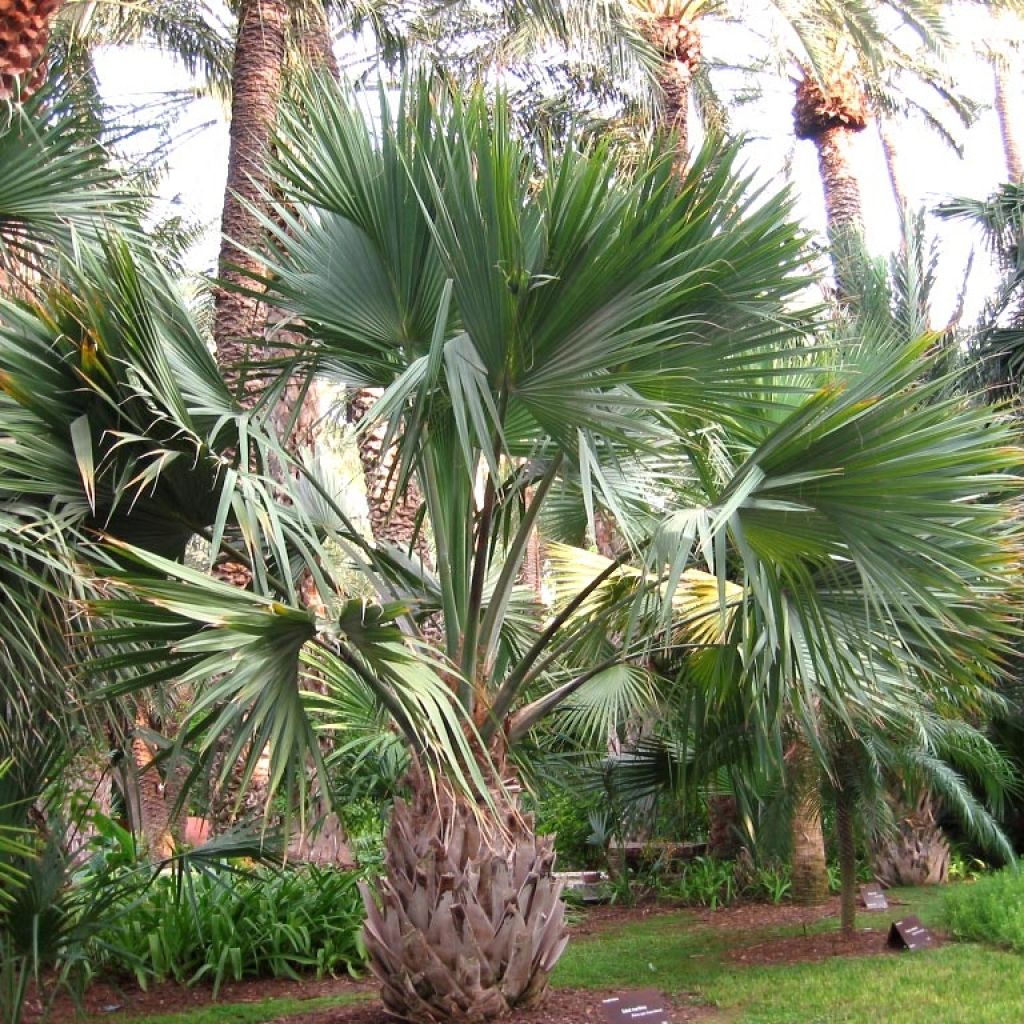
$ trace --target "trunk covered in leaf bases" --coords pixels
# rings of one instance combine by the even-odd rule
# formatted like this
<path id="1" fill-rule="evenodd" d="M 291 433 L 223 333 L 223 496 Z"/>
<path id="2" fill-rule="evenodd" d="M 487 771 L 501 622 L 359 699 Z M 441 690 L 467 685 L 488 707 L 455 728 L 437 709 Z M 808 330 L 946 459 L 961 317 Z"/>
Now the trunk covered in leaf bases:
<path id="1" fill-rule="evenodd" d="M 887 886 L 940 884 L 948 878 L 950 852 L 948 842 L 935 819 L 934 808 L 930 795 L 925 794 L 918 802 L 915 808 L 898 822 L 895 834 L 879 841 L 874 852 L 873 865 L 877 879 Z"/>
<path id="2" fill-rule="evenodd" d="M 45 54 L 49 38 L 51 20 L 61 6 L 62 0 L 0 0 L 0 99 L 6 99 L 17 93 L 24 95 L 37 86 L 45 73 Z"/>
<path id="3" fill-rule="evenodd" d="M 443 782 L 434 787 L 424 777 L 415 778 L 411 800 L 396 803 L 386 843 L 385 873 L 376 892 L 364 887 L 367 916 L 365 932 L 372 970 L 382 985 L 382 999 L 388 1011 L 404 1019 L 431 1024 L 483 1022 L 538 1003 L 546 991 L 550 974 L 567 942 L 560 882 L 552 875 L 555 857 L 552 837 L 536 837 L 530 817 L 520 814 L 513 797 L 495 794 L 501 812 L 496 819 L 488 809 L 471 803 Z"/>
<path id="4" fill-rule="evenodd" d="M 701 37 L 698 27 L 688 16 L 675 16 L 645 17 L 639 26 L 649 42 L 661 57 L 656 73 L 663 99 L 665 128 L 676 135 L 676 165 L 679 173 L 684 172 L 688 154 L 688 126 L 689 102 L 693 77 L 701 58 Z"/>
<path id="5" fill-rule="evenodd" d="M 838 70 L 829 82 L 823 85 L 807 70 L 797 88 L 794 110 L 794 127 L 797 138 L 811 140 L 817 148 L 820 174 L 824 193 L 827 229 L 833 246 L 841 248 L 846 240 L 862 233 L 862 202 L 859 184 L 853 169 L 852 153 L 857 135 L 864 130 L 868 122 L 868 113 L 864 91 L 856 75 L 849 71 Z M 841 297 L 847 293 L 840 265 L 836 263 L 837 286 Z"/>
<path id="6" fill-rule="evenodd" d="M 792 894 L 795 904 L 814 905 L 826 901 L 829 894 L 828 879 L 821 814 L 820 770 L 808 744 L 801 738 L 793 741 L 787 756 L 788 784 L 790 788 L 791 820 Z"/>

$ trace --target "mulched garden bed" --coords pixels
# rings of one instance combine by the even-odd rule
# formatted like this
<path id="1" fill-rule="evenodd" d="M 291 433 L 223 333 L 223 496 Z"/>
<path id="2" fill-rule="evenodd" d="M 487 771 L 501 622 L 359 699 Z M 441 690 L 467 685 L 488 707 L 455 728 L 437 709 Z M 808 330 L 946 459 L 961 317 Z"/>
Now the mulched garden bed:
<path id="1" fill-rule="evenodd" d="M 253 1003 L 275 998 L 308 999 L 330 996 L 361 996 L 359 1003 L 278 1018 L 276 1024 L 395 1024 L 395 1020 L 384 1013 L 372 979 L 354 980 L 347 978 L 293 981 L 282 978 L 226 982 L 214 1001 L 211 985 L 200 984 L 190 987 L 167 983 L 142 991 L 133 983 L 94 982 L 86 992 L 83 1005 L 89 1024 L 106 1020 L 114 1024 L 127 1015 L 141 1019 L 212 1004 Z M 727 959 L 741 966 L 781 965 L 789 963 L 824 960 L 838 956 L 869 956 L 898 954 L 887 946 L 888 918 L 881 914 L 876 927 L 858 930 L 851 939 L 832 931 L 780 937 L 739 946 L 727 953 Z M 721 930 L 752 933 L 771 928 L 812 924 L 840 913 L 837 898 L 817 907 L 745 903 L 719 909 L 690 911 L 703 926 Z M 603 1019 L 600 1009 L 602 998 L 613 993 L 591 990 L 553 989 L 543 1008 L 514 1014 L 514 1024 L 599 1024 Z M 572 915 L 570 930 L 575 937 L 599 934 L 635 922 L 678 912 L 680 908 L 654 901 L 631 906 L 612 905 L 592 907 Z M 665 998 L 676 1024 L 705 1019 L 716 1011 L 683 994 Z M 76 1019 L 75 1004 L 62 994 L 47 1022 L 70 1022 Z M 31 1003 L 25 1024 L 39 1024 L 41 1007 Z"/>

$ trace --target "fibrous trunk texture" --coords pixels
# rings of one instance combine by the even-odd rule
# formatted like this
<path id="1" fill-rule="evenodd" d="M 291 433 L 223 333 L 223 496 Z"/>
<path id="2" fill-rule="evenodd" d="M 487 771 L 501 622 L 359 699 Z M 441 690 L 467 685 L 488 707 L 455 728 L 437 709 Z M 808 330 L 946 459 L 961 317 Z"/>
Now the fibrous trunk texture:
<path id="1" fill-rule="evenodd" d="M 798 84 L 794 109 L 794 126 L 796 137 L 813 141 L 817 149 L 820 175 L 824 193 L 827 228 L 835 255 L 833 259 L 840 298 L 850 293 L 843 279 L 843 251 L 853 237 L 861 234 L 863 229 L 863 209 L 859 184 L 853 170 L 852 151 L 856 137 L 868 123 L 867 100 L 857 77 L 850 72 L 837 72 L 825 88 L 806 70 L 802 81 Z"/>
<path id="2" fill-rule="evenodd" d="M 661 56 L 657 77 L 663 98 L 665 128 L 676 135 L 676 166 L 678 173 L 684 172 L 688 156 L 688 124 L 689 102 L 693 77 L 701 58 L 701 39 L 698 27 L 687 18 L 665 16 L 645 18 L 640 24 L 648 40 Z"/>
<path id="3" fill-rule="evenodd" d="M 708 802 L 709 826 L 708 855 L 720 859 L 735 859 L 741 848 L 739 828 L 739 811 L 737 799 L 732 794 L 720 794 L 709 797 Z"/>
<path id="4" fill-rule="evenodd" d="M 793 740 L 787 756 L 788 784 L 790 788 L 791 811 L 792 896 L 795 903 L 802 905 L 813 905 L 826 901 L 829 894 L 827 869 L 821 813 L 820 770 L 811 750 L 803 739 Z"/>
<path id="5" fill-rule="evenodd" d="M 874 872 L 879 881 L 886 886 L 939 884 L 947 880 L 950 855 L 949 845 L 935 820 L 933 803 L 927 794 L 919 801 L 916 808 L 899 821 L 895 835 L 886 838 L 878 843 L 874 852 Z"/>
<path id="6" fill-rule="evenodd" d="M 841 929 L 844 935 L 852 935 L 855 929 L 856 919 L 856 847 L 854 821 L 855 809 L 854 795 L 850 789 L 840 786 L 836 793 L 836 831 L 841 883 Z"/>
<path id="7" fill-rule="evenodd" d="M 858 181 L 852 167 L 851 155 L 857 133 L 844 128 L 831 128 L 814 139 L 818 151 L 819 169 L 824 191 L 826 220 L 830 235 L 834 239 L 844 233 L 861 233 L 863 226 L 861 194 Z"/>
<path id="8" fill-rule="evenodd" d="M 32 91 L 45 75 L 45 54 L 49 38 L 50 22 L 60 7 L 63 0 L 0 0 L 0 100 L 9 98 L 19 90 L 22 96 Z M 17 84 L 20 78 L 20 90 Z"/>
<path id="9" fill-rule="evenodd" d="M 998 116 L 1009 180 L 1016 182 L 1024 181 L 1024 163 L 1018 137 L 1019 125 L 1015 116 L 1019 108 L 1019 97 L 1011 80 L 1011 69 L 1008 61 L 997 59 L 992 62 L 995 85 L 995 108 Z"/>
<path id="10" fill-rule="evenodd" d="M 138 800 L 138 829 L 144 849 L 151 861 L 158 863 L 173 857 L 177 843 L 180 820 L 178 805 L 183 773 L 180 767 L 167 763 L 165 781 L 154 762 L 159 750 L 145 739 L 144 732 L 153 730 L 154 724 L 147 711 L 140 710 L 136 718 L 136 729 L 131 740 L 131 746 Z"/>
<path id="11" fill-rule="evenodd" d="M 260 262 L 243 248 L 258 250 L 262 232 L 257 216 L 245 203 L 252 204 L 257 210 L 265 206 L 264 191 L 269 187 L 268 170 L 272 135 L 282 86 L 288 6 L 285 0 L 242 0 L 232 76 L 233 89 L 228 172 L 221 225 L 222 237 L 218 275 L 227 284 L 253 286 L 245 272 L 260 272 Z M 226 288 L 218 288 L 215 297 L 215 337 L 218 361 L 232 381 L 237 380 L 237 367 L 245 364 L 251 339 L 257 338 L 261 348 L 266 324 L 266 308 L 259 300 Z M 247 376 L 246 391 L 260 392 L 265 382 Z"/>
<path id="12" fill-rule="evenodd" d="M 503 796 L 495 796 L 502 810 L 500 822 L 441 782 L 435 789 L 419 778 L 411 802 L 397 800 L 386 844 L 385 874 L 376 891 L 363 887 L 367 916 L 365 932 L 373 972 L 380 982 L 385 1009 L 402 1019 L 425 1024 L 478 1024 L 539 1003 L 547 991 L 548 977 L 567 943 L 560 881 L 553 876 L 554 854 L 552 837 L 536 837 L 531 821 Z"/>

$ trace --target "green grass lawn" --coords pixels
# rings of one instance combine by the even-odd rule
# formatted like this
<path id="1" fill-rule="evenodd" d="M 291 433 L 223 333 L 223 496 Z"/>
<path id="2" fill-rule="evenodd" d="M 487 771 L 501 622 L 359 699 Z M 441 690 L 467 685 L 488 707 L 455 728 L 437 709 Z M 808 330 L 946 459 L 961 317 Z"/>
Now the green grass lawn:
<path id="1" fill-rule="evenodd" d="M 740 932 L 706 926 L 694 913 L 678 911 L 576 939 L 570 945 L 554 976 L 554 985 L 601 989 L 656 988 L 707 1007 L 709 1024 L 886 1024 L 1005 1024 L 1024 1020 L 1024 956 L 983 945 L 952 942 L 938 949 L 888 956 L 860 958 L 835 957 L 821 962 L 770 966 L 745 966 L 725 959 L 730 947 L 803 932 L 802 925 Z M 329 997 L 310 1000 L 276 999 L 256 1004 L 221 1004 L 146 1020 L 148 1024 L 257 1024 L 348 1002 L 352 997 Z M 858 925 L 884 929 L 895 918 L 915 912 L 926 925 L 941 925 L 942 890 L 894 890 L 892 895 L 905 903 L 885 913 L 859 915 Z M 105 1019 L 121 1024 L 142 1024 L 137 1018 L 119 1015 Z M 836 928 L 835 919 L 813 925 L 814 931 Z"/>
<path id="2" fill-rule="evenodd" d="M 885 957 L 835 958 L 815 963 L 757 967 L 728 962 L 723 956 L 732 945 L 799 933 L 802 927 L 780 928 L 739 936 L 702 925 L 693 914 L 682 912 L 622 927 L 618 932 L 588 937 L 571 944 L 555 974 L 555 984 L 602 988 L 655 987 L 670 993 L 687 993 L 718 1011 L 707 1019 L 735 1024 L 878 1024 L 898 1020 L 903 1024 L 987 1024 L 1024 1020 L 1024 960 L 1020 956 L 973 944 L 950 944 L 941 948 Z M 936 890 L 897 890 L 893 895 L 907 903 L 886 913 L 859 916 L 858 925 L 882 928 L 900 916 L 915 912 L 925 924 L 940 924 L 941 892 Z M 818 927 L 835 928 L 835 920 Z"/>

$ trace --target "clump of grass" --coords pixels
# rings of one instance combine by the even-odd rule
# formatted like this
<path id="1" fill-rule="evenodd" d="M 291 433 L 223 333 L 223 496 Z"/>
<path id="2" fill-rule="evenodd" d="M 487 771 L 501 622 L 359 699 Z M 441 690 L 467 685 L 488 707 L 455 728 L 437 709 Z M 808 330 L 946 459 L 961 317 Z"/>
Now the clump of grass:
<path id="1" fill-rule="evenodd" d="M 1024 953 L 1024 873 L 1014 869 L 1005 870 L 979 879 L 971 884 L 960 885 L 951 889 L 946 896 L 943 911 L 944 924 L 956 938 L 982 941 Z"/>

